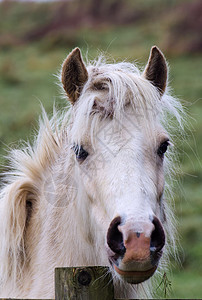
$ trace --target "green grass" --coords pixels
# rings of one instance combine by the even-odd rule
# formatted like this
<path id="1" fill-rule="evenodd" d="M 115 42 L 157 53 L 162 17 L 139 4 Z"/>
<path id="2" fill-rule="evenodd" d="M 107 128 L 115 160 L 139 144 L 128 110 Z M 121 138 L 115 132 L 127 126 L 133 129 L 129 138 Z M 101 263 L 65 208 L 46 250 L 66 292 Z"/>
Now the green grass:
<path id="1" fill-rule="evenodd" d="M 192 299 L 201 298 L 201 291 L 202 293 L 201 286 L 201 278 L 202 274 L 196 271 L 195 272 L 187 270 L 181 271 L 183 270 L 179 270 L 174 273 L 172 281 L 172 292 L 171 297 L 177 299 Z"/>
<path id="2" fill-rule="evenodd" d="M 36 48 L 31 47 L 29 48 L 18 48 L 17 50 L 0 53 L 0 72 L 2 80 L 0 82 L 0 90 L 1 88 L 0 99 L 1 108 L 0 115 L 0 137 L 1 143 L 9 144 L 11 142 L 15 142 L 21 138 L 28 138 L 32 125 L 36 126 L 36 120 L 40 110 L 40 103 L 42 103 L 49 112 L 52 108 L 54 101 L 60 104 L 62 101 L 59 97 L 59 91 L 54 74 L 56 74 L 65 55 L 65 50 L 63 54 L 58 51 L 47 54 L 42 52 Z M 0 150 L 2 155 L 3 147 L 1 144 Z"/>

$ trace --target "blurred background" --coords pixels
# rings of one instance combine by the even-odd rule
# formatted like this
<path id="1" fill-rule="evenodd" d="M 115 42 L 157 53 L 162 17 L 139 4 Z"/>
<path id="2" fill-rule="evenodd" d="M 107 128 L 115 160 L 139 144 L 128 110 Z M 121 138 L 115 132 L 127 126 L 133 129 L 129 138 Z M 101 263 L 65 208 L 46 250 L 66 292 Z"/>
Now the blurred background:
<path id="1" fill-rule="evenodd" d="M 65 101 L 60 98 L 60 92 L 55 76 L 68 52 L 77 46 L 81 48 L 84 58 L 93 59 L 103 51 L 107 56 L 120 61 L 124 59 L 131 61 L 137 60 L 140 66 L 144 66 L 147 60 L 151 46 L 156 45 L 162 50 L 170 64 L 170 84 L 175 93 L 186 105 L 189 121 L 188 125 L 189 129 L 186 141 L 179 141 L 178 147 L 181 154 L 180 162 L 182 171 L 179 179 L 181 183 L 177 187 L 175 191 L 175 208 L 179 223 L 180 240 L 182 248 L 179 253 L 181 264 L 177 264 L 172 260 L 171 273 L 167 276 L 171 282 L 171 298 L 202 298 L 202 292 L 202 0 L 96 0 L 41 1 L 0 1 L 0 155 L 0 171 L 4 170 L 5 159 L 1 156 L 6 154 L 6 149 L 22 140 L 31 139 L 37 126 L 37 121 L 41 110 L 40 103 L 42 103 L 47 111 L 51 113 L 54 100 L 58 107 L 64 107 Z"/>

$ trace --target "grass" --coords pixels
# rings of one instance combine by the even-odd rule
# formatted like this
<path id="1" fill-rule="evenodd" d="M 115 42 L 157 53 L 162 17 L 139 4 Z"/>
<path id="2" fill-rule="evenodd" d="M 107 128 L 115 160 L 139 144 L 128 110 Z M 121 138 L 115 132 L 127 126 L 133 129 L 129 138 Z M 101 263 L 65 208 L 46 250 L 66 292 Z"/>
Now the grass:
<path id="1" fill-rule="evenodd" d="M 176 299 L 192 299 L 201 298 L 201 276 L 202 274 L 198 272 L 194 272 L 187 270 L 183 272 L 179 270 L 174 273 L 172 281 L 172 297 Z"/>
<path id="2" fill-rule="evenodd" d="M 60 97 L 60 90 L 56 83 L 55 75 L 60 68 L 61 63 L 69 51 L 76 46 L 83 48 L 84 58 L 86 51 L 91 60 L 98 55 L 101 50 L 117 60 L 128 59 L 132 61 L 137 59 L 140 65 L 145 65 L 151 45 L 160 43 L 162 32 L 166 31 L 167 22 L 160 27 L 156 22 L 148 24 L 139 22 L 138 26 L 129 25 L 123 26 L 113 26 L 103 25 L 97 30 L 83 28 L 73 33 L 71 31 L 63 41 L 61 35 L 47 36 L 45 41 L 41 41 L 31 44 L 24 44 L 0 48 L 0 142 L 1 165 L 6 161 L 1 156 L 6 154 L 6 149 L 22 140 L 32 139 L 34 129 L 37 127 L 37 122 L 41 109 L 41 102 L 47 111 L 51 112 L 54 101 L 59 108 L 67 104 Z M 201 83 L 202 75 L 202 55 L 192 55 L 168 56 L 170 67 L 170 83 L 176 95 L 185 102 L 188 115 L 188 127 L 187 138 L 185 142 L 178 141 L 176 146 L 182 154 L 180 158 L 183 174 L 180 179 L 180 187 L 176 187 L 175 198 L 175 207 L 179 222 L 179 232 L 182 249 L 179 253 L 182 265 L 176 265 L 173 261 L 172 276 L 168 278 L 171 280 L 172 290 L 171 298 L 201 298 L 202 292 L 201 278 L 202 274 L 202 217 L 202 127 L 202 87 Z M 6 31 L 15 28 L 6 20 Z M 17 17 L 13 11 L 13 19 L 16 25 Z M 21 25 L 25 31 L 26 25 L 25 19 Z M 166 53 L 166 47 L 161 49 Z"/>
<path id="3" fill-rule="evenodd" d="M 1 107 L 3 107 L 0 112 L 0 137 L 1 143 L 9 144 L 10 142 L 14 142 L 22 138 L 27 138 L 31 127 L 36 125 L 36 120 L 40 110 L 40 101 L 44 105 L 47 110 L 50 111 L 54 101 L 59 102 L 60 104 L 58 87 L 55 83 L 55 79 L 54 75 L 66 53 L 63 53 L 63 57 L 57 53 L 50 53 L 47 55 L 36 48 L 31 47 L 29 48 L 18 48 L 18 51 L 11 51 L 4 53 L 0 53 L 0 58 L 1 62 L 0 67 L 0 71 L 3 78 L 0 82 L 0 87 L 1 91 L 0 98 Z M 1 155 L 2 153 L 2 147 L 1 145 Z"/>

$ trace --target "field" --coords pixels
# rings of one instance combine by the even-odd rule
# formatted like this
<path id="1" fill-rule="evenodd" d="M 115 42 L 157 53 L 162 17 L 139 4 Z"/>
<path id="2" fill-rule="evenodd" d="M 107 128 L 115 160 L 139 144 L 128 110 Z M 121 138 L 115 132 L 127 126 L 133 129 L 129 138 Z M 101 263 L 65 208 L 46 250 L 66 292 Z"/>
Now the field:
<path id="1" fill-rule="evenodd" d="M 91 21 L 73 26 L 69 20 L 68 29 L 64 24 L 53 30 L 48 27 L 54 11 L 59 8 L 59 4 L 23 4 L 9 2 L 0 4 L 0 129 L 0 137 L 1 171 L 5 162 L 3 156 L 9 148 L 20 144 L 20 140 L 31 140 L 36 129 L 42 103 L 47 112 L 51 113 L 54 101 L 57 107 L 61 108 L 67 104 L 60 96 L 61 92 L 54 75 L 59 71 L 62 62 L 70 50 L 78 45 L 82 50 L 83 56 L 87 54 L 91 60 L 103 52 L 110 58 L 118 60 L 126 59 L 130 61 L 137 60 L 139 65 L 143 66 L 147 61 L 151 45 L 158 44 L 168 59 L 170 67 L 170 74 L 169 81 L 175 95 L 183 100 L 187 113 L 187 134 L 184 140 L 175 141 L 175 145 L 179 151 L 180 155 L 181 173 L 177 179 L 180 183 L 176 185 L 175 194 L 175 208 L 178 220 L 179 232 L 181 248 L 179 250 L 180 263 L 173 262 L 171 274 L 168 274 L 172 290 L 169 298 L 202 298 L 202 275 L 202 145 L 202 54 L 201 27 L 192 27 L 192 22 L 186 23 L 181 15 L 181 24 L 175 14 L 180 11 L 188 13 L 191 9 L 196 12 L 195 26 L 197 22 L 198 10 L 202 11 L 201 1 L 176 1 L 165 1 L 164 5 L 160 5 L 160 1 L 154 0 L 153 4 L 156 8 L 156 12 L 148 19 L 148 11 L 153 7 L 137 1 L 136 16 L 129 22 L 125 15 L 129 14 L 131 7 L 127 3 L 125 14 L 113 19 L 97 17 L 97 23 L 91 19 Z M 90 6 L 90 1 L 86 1 L 85 13 L 89 20 L 88 10 L 95 8 Z M 72 3 L 71 12 L 76 14 L 76 9 Z M 199 8 L 194 10 L 194 3 Z M 162 18 L 155 18 L 159 13 Z M 47 31 L 39 30 L 44 27 Z M 75 1 L 78 6 L 79 1 Z"/>

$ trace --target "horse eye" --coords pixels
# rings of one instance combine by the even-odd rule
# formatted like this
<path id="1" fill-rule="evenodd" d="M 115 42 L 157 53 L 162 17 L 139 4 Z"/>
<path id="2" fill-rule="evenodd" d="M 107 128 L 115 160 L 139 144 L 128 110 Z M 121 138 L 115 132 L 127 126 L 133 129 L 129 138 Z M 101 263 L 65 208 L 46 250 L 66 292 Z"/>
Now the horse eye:
<path id="1" fill-rule="evenodd" d="M 74 151 L 76 155 L 77 160 L 79 161 L 83 161 L 87 158 L 88 154 L 88 152 L 84 150 L 82 146 L 76 145 L 75 144 L 72 148 Z"/>
<path id="2" fill-rule="evenodd" d="M 169 145 L 169 140 L 165 141 L 160 145 L 160 147 L 158 149 L 157 153 L 160 157 L 164 157 L 163 156 L 167 150 L 167 149 Z"/>
<path id="3" fill-rule="evenodd" d="M 108 90 L 108 88 L 107 84 L 99 82 L 98 82 L 94 84 L 94 88 L 97 90 L 101 90 L 99 91 L 104 90 Z"/>

